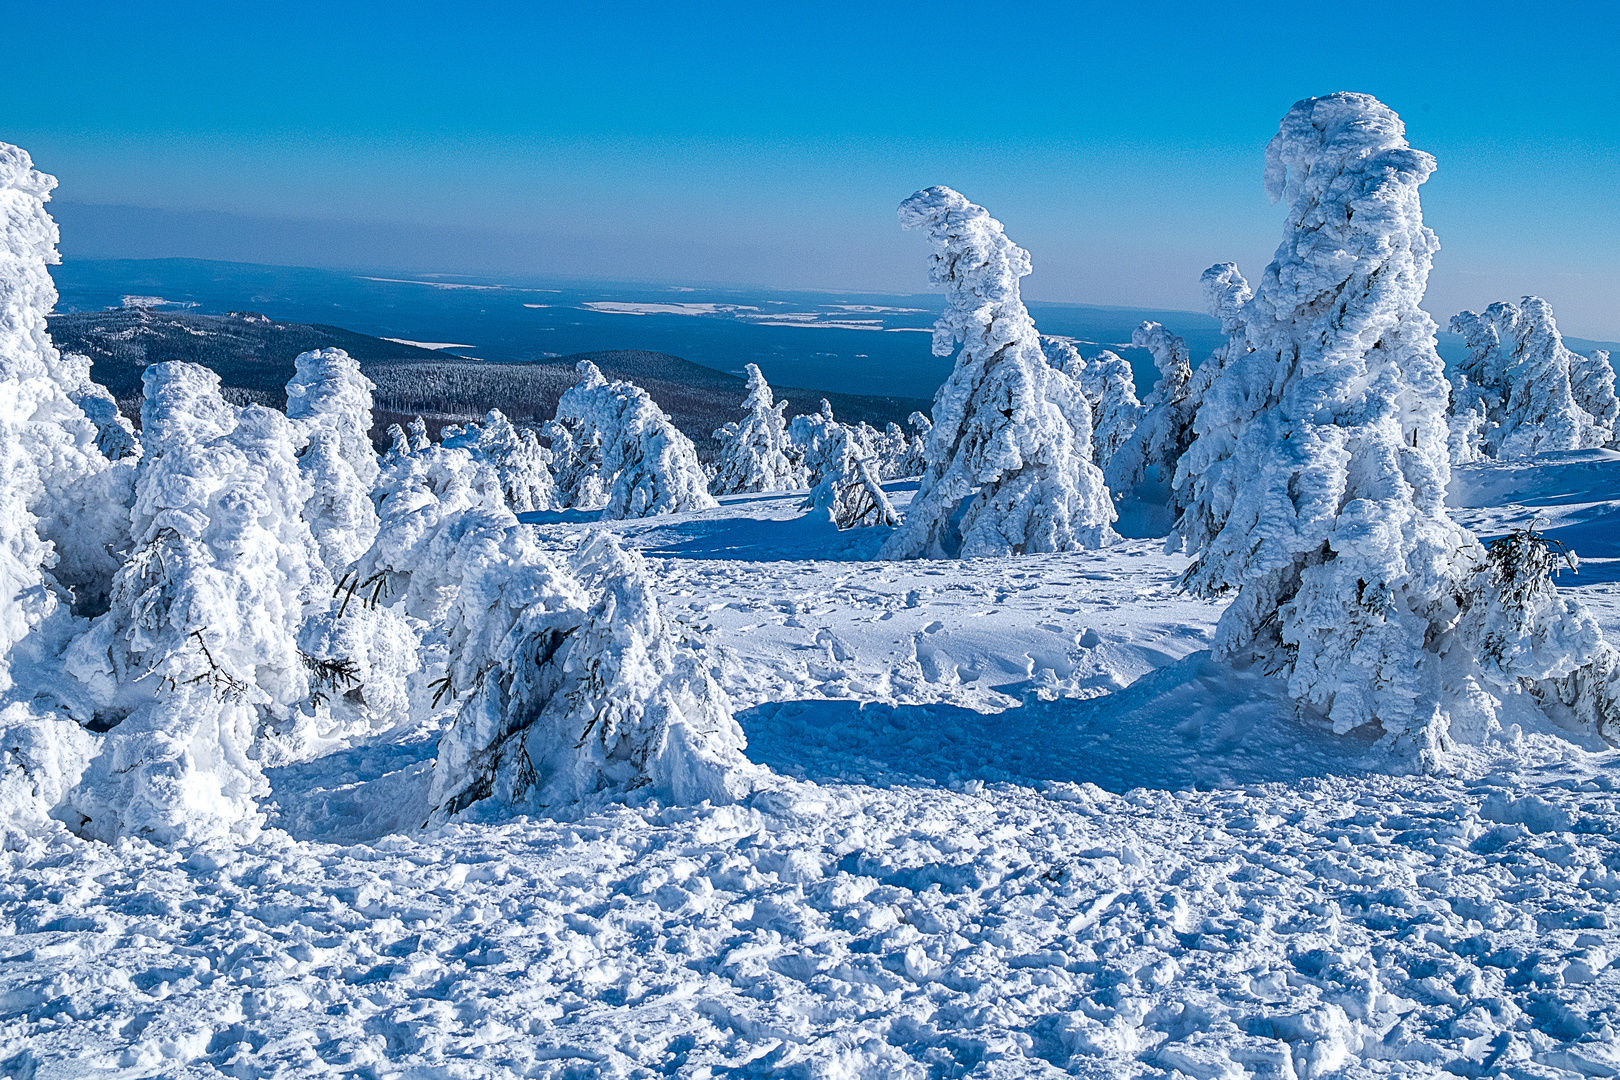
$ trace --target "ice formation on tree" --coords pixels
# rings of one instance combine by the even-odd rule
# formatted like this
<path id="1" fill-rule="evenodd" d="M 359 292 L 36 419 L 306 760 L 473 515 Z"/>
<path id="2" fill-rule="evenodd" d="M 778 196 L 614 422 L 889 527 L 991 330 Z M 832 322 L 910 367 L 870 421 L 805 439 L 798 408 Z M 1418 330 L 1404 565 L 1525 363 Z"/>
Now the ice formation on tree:
<path id="1" fill-rule="evenodd" d="M 823 399 L 821 412 L 794 417 L 790 432 L 794 444 L 801 448 L 812 488 L 804 504 L 805 509 L 823 512 L 840 530 L 865 526 L 898 524 L 899 518 L 882 487 L 877 457 L 859 430 L 833 420 L 831 406 Z"/>
<path id="2" fill-rule="evenodd" d="M 1112 541 L 1113 508 L 1100 471 L 1091 459 L 1089 408 L 1074 381 L 1048 365 L 1037 331 L 1020 297 L 1019 280 L 1031 271 L 1028 253 L 1011 242 L 988 212 L 947 187 L 932 187 L 913 194 L 898 211 L 904 227 L 925 229 L 934 248 L 929 280 L 946 287 L 947 307 L 934 328 L 933 352 L 946 357 L 961 343 L 953 372 L 936 396 L 925 472 L 905 520 L 883 547 L 884 558 L 971 557 L 1096 547 Z"/>
<path id="3" fill-rule="evenodd" d="M 490 410 L 482 424 L 448 427 L 441 432 L 441 442 L 447 447 L 465 448 L 489 464 L 495 472 L 508 505 L 517 513 L 558 509 L 558 492 L 550 470 L 552 455 L 529 429 L 517 430 L 499 410 Z"/>
<path id="4" fill-rule="evenodd" d="M 112 727 L 72 798 L 84 834 L 105 840 L 132 834 L 165 844 L 254 835 L 263 820 L 255 801 L 267 788 L 251 751 L 264 726 L 288 721 L 309 695 L 309 675 L 296 643 L 307 604 L 324 599 L 330 588 L 315 541 L 301 514 L 310 493 L 294 452 L 299 437 L 284 414 L 258 406 L 236 408 L 220 397 L 218 376 L 204 367 L 176 362 L 147 367 L 142 418 L 147 450 L 138 470 L 132 523 L 135 548 L 113 583 L 111 606 L 68 651 L 68 665 L 96 700 L 99 719 Z"/>
<path id="5" fill-rule="evenodd" d="M 907 472 L 911 454 L 912 443 L 898 423 L 889 422 L 881 433 L 863 422 L 860 426 L 860 431 L 875 460 L 879 479 L 886 481 L 898 479 L 915 474 Z"/>
<path id="6" fill-rule="evenodd" d="M 485 799 L 518 809 L 553 810 L 599 792 L 651 794 L 668 803 L 731 802 L 746 790 L 753 768 L 742 753 L 746 742 L 725 697 L 694 648 L 662 614 L 641 556 L 624 550 L 612 535 L 596 531 L 571 558 L 565 575 L 537 552 L 511 558 L 512 567 L 488 579 L 504 588 L 502 594 L 471 590 L 484 610 L 458 644 L 450 678 L 468 693 L 440 744 L 429 797 L 433 817 L 443 820 Z"/>
<path id="7" fill-rule="evenodd" d="M 932 423 L 931 419 L 920 411 L 914 411 L 908 418 L 908 422 L 918 433 L 908 441 L 903 467 L 900 475 L 904 477 L 921 476 L 927 465 L 927 449 Z"/>
<path id="8" fill-rule="evenodd" d="M 1197 406 L 1188 390 L 1192 375 L 1189 351 L 1183 339 L 1167 331 L 1160 323 L 1145 320 L 1132 333 L 1132 345 L 1150 351 L 1160 375 L 1148 397 L 1142 404 L 1143 412 L 1127 441 L 1109 458 L 1104 470 L 1109 489 L 1118 497 L 1123 497 L 1153 469 L 1166 484 L 1173 476 L 1176 463 L 1191 438 L 1191 422 Z"/>
<path id="9" fill-rule="evenodd" d="M 80 408 L 97 430 L 97 446 L 109 461 L 115 462 L 128 458 L 138 458 L 143 451 L 133 423 L 119 412 L 116 400 L 107 388 L 93 381 L 91 376 L 92 360 L 87 356 L 74 353 L 62 353 L 54 373 L 67 398 Z"/>
<path id="10" fill-rule="evenodd" d="M 1545 452 L 1597 448 L 1614 441 L 1617 406 L 1613 390 L 1614 374 L 1606 355 L 1586 357 L 1575 354 L 1564 345 L 1547 301 L 1531 295 L 1517 305 L 1503 302 L 1490 305 L 1483 314 L 1466 311 L 1451 318 L 1451 328 L 1464 337 L 1469 353 L 1458 369 L 1453 406 L 1464 461 L 1479 450 L 1496 458 L 1522 458 Z M 1479 414 L 1483 420 L 1476 422 L 1468 414 Z"/>
<path id="11" fill-rule="evenodd" d="M 805 487 L 806 479 L 802 463 L 796 462 L 783 413 L 788 402 L 774 402 L 772 391 L 756 364 L 746 364 L 748 394 L 742 406 L 748 413 L 742 420 L 731 422 L 713 433 L 721 445 L 711 489 L 715 494 L 790 490 Z"/>
<path id="12" fill-rule="evenodd" d="M 50 342 L 45 318 L 58 297 L 47 267 L 60 261 L 55 248 L 59 233 L 45 206 L 56 179 L 35 170 L 26 151 L 0 142 L 0 692 L 12 687 L 13 650 L 35 626 L 70 604 L 81 613 L 92 613 L 103 606 L 120 551 L 128 543 L 128 524 L 121 510 L 129 505 L 131 471 L 127 463 L 113 468 L 98 446 L 100 433 L 71 395 L 105 397 L 88 391 L 88 370 L 76 359 L 65 362 Z"/>
<path id="13" fill-rule="evenodd" d="M 299 454 L 300 467 L 311 486 L 310 500 L 305 507 L 305 518 L 319 546 L 324 566 L 337 578 L 370 546 L 377 532 L 377 514 L 370 498 L 380 470 L 370 439 L 373 384 L 361 372 L 359 365 L 342 349 L 307 350 L 295 359 L 295 374 L 287 385 L 287 413 L 309 441 Z"/>
<path id="14" fill-rule="evenodd" d="M 1216 653 L 1284 674 L 1292 697 L 1323 710 L 1340 733 L 1377 721 L 1392 744 L 1433 766 L 1460 730 L 1450 727 L 1499 692 L 1520 687 L 1510 666 L 1496 673 L 1473 664 L 1468 626 L 1501 593 L 1500 583 L 1480 576 L 1489 561 L 1472 537 L 1449 519 L 1444 502 L 1450 467 L 1444 370 L 1436 351 L 1435 324 L 1419 306 L 1438 241 L 1422 223 L 1418 189 L 1435 167 L 1432 157 L 1408 147 L 1400 118 L 1370 95 L 1343 93 L 1296 103 L 1267 149 L 1266 191 L 1290 204 L 1284 239 L 1255 296 L 1240 309 L 1245 343 L 1223 357 L 1195 419 L 1196 436 L 1177 473 L 1194 487 L 1179 527 L 1197 557 L 1185 580 L 1201 596 L 1237 593 L 1218 625 Z M 1540 621 L 1538 633 L 1571 641 L 1582 633 L 1567 612 Z M 1595 656 L 1568 652 L 1566 664 L 1586 671 L 1575 681 L 1589 687 Z"/>
<path id="15" fill-rule="evenodd" d="M 709 482 L 692 444 L 642 388 L 625 381 L 608 382 L 590 361 L 579 361 L 581 381 L 561 396 L 554 428 L 567 433 L 569 460 L 559 468 L 559 482 L 568 492 L 571 506 L 596 509 L 597 492 L 605 491 L 604 521 L 716 507 L 717 503 L 708 493 Z"/>

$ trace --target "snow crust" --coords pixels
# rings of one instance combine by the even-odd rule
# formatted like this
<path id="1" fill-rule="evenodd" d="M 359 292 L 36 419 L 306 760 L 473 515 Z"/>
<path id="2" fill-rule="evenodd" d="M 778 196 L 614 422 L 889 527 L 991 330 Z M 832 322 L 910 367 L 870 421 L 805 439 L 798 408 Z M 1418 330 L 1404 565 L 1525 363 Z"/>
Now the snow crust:
<path id="1" fill-rule="evenodd" d="M 1034 324 L 1021 300 L 1019 280 L 1031 271 L 1029 254 L 1006 238 L 1001 223 L 951 188 L 934 187 L 918 191 L 898 211 L 904 227 L 925 230 L 933 248 L 929 281 L 946 288 L 947 308 L 934 326 L 934 355 L 949 356 L 961 344 L 953 371 L 936 396 L 921 488 L 903 523 L 884 547 L 886 559 L 968 557 L 1094 548 L 1112 542 L 1115 516 L 1100 470 L 1091 462 L 1091 410 L 1075 381 L 1047 364 Z"/>

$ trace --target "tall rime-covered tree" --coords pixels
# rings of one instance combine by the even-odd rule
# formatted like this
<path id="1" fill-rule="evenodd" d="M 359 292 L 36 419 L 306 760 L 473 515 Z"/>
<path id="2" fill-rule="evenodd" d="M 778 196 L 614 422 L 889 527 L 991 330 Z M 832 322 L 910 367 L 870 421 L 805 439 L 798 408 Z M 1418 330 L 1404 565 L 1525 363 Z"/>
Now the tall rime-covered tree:
<path id="1" fill-rule="evenodd" d="M 1184 340 L 1156 322 L 1145 321 L 1132 332 L 1132 345 L 1151 352 L 1160 375 L 1144 404 L 1144 413 L 1125 443 L 1110 459 L 1104 470 L 1109 487 L 1116 497 L 1123 497 L 1154 468 L 1165 484 L 1173 477 L 1175 465 L 1191 438 L 1191 425 L 1196 406 L 1187 388 L 1192 376 L 1189 351 Z"/>
<path id="2" fill-rule="evenodd" d="M 1446 514 L 1445 491 L 1449 473 L 1445 408 L 1448 393 L 1431 318 L 1419 307 L 1437 241 L 1422 221 L 1418 189 L 1434 169 L 1434 158 L 1409 146 L 1396 113 L 1366 94 L 1342 93 L 1296 103 L 1267 149 L 1266 191 L 1289 205 L 1284 239 L 1254 298 L 1241 306 L 1248 352 L 1227 357 L 1203 399 L 1179 473 L 1200 478 L 1181 528 L 1197 557 L 1186 581 L 1199 595 L 1237 594 L 1220 621 L 1215 648 L 1224 656 L 1248 655 L 1288 677 L 1290 694 L 1324 709 L 1340 732 L 1377 720 L 1386 730 L 1423 742 L 1438 704 L 1438 678 L 1424 644 L 1450 620 L 1451 584 L 1475 544 Z"/>
<path id="3" fill-rule="evenodd" d="M 932 187 L 913 194 L 898 211 L 904 227 L 925 230 L 934 249 L 929 280 L 946 288 L 947 307 L 934 327 L 934 355 L 949 356 L 961 344 L 952 374 L 936 395 L 926 469 L 905 520 L 883 547 L 884 558 L 967 557 L 1099 547 L 1112 541 L 1114 513 L 1101 472 L 1091 460 L 1089 411 L 1074 382 L 1047 364 L 1036 329 L 1021 299 L 1019 281 L 1031 271 L 1028 253 L 1011 242 L 988 212 L 947 187 Z"/>
<path id="4" fill-rule="evenodd" d="M 370 546 L 377 532 L 377 514 L 370 498 L 380 470 L 370 439 L 373 385 L 346 351 L 334 348 L 303 352 L 295 360 L 295 376 L 287 383 L 287 413 L 309 440 L 299 456 L 300 466 L 312 489 L 304 515 L 321 550 L 322 561 L 330 573 L 337 578 Z"/>

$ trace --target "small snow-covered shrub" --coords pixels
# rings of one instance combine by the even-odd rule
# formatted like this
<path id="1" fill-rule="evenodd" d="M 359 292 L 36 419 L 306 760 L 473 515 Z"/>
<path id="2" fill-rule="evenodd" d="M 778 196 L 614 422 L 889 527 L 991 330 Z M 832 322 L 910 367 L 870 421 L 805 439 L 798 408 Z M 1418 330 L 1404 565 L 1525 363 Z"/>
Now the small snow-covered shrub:
<path id="1" fill-rule="evenodd" d="M 729 423 L 713 433 L 721 445 L 711 489 L 716 494 L 789 490 L 805 487 L 806 477 L 801 461 L 796 461 L 783 413 L 788 402 L 774 402 L 771 390 L 757 365 L 746 364 L 748 395 L 743 403 L 746 414 L 742 420 Z"/>
<path id="2" fill-rule="evenodd" d="M 824 512 L 840 530 L 873 525 L 893 526 L 899 519 L 881 485 L 877 458 L 863 437 L 861 430 L 834 421 L 830 404 L 823 400 L 821 413 L 794 417 L 791 432 L 794 444 L 802 448 L 805 462 L 813 486 L 804 504 L 805 509 Z"/>
<path id="3" fill-rule="evenodd" d="M 307 603 L 324 602 L 330 587 L 313 536 L 301 516 L 310 491 L 295 458 L 296 433 L 285 415 L 259 406 L 238 409 L 222 399 L 216 374 L 195 364 L 163 363 L 146 368 L 142 429 L 148 448 L 137 474 L 132 525 L 136 548 L 113 582 L 110 608 L 72 645 L 67 666 L 86 686 L 108 731 L 103 749 L 73 794 L 81 833 L 104 840 L 135 834 L 162 844 L 254 835 L 264 819 L 255 802 L 267 789 L 253 752 L 255 740 L 270 725 L 290 722 L 309 695 L 309 677 L 296 643 Z"/>
<path id="4" fill-rule="evenodd" d="M 527 429 L 517 430 L 499 410 L 490 410 L 483 424 L 447 427 L 441 434 L 441 442 L 446 447 L 466 449 L 489 464 L 495 472 L 508 505 L 517 513 L 546 510 L 558 508 L 558 492 L 550 470 L 553 454 L 541 444 L 533 432 Z"/>
<path id="5" fill-rule="evenodd" d="M 971 557 L 1098 547 L 1113 541 L 1114 511 L 1101 472 L 1092 461 L 1089 407 L 1073 381 L 1047 364 L 1038 334 L 1020 296 L 1019 280 L 1030 272 L 1029 254 L 1011 242 L 988 212 L 947 187 L 933 187 L 913 194 L 899 209 L 903 225 L 926 230 L 934 249 L 929 279 L 946 288 L 947 308 L 934 327 L 933 352 L 948 357 L 961 342 L 953 373 L 936 395 L 927 456 L 928 465 L 904 522 L 884 544 L 884 558 Z"/>
<path id="6" fill-rule="evenodd" d="M 580 382 L 563 394 L 558 404 L 553 448 L 561 441 L 569 442 L 570 460 L 559 468 L 559 484 L 568 494 L 571 506 L 594 510 L 599 492 L 606 492 L 603 521 L 713 508 L 718 505 L 708 492 L 709 481 L 692 444 L 642 388 L 626 381 L 607 382 L 590 361 L 579 361 Z"/>
<path id="7" fill-rule="evenodd" d="M 1451 318 L 1451 328 L 1464 337 L 1469 356 L 1458 366 L 1463 377 L 1453 401 L 1454 415 L 1482 412 L 1484 419 L 1477 432 L 1480 442 L 1463 450 L 1465 455 L 1480 447 L 1488 457 L 1521 458 L 1544 452 L 1598 448 L 1614 440 L 1617 407 L 1613 393 L 1614 374 L 1604 357 L 1580 357 L 1564 345 L 1547 301 L 1530 295 L 1518 305 L 1503 302 L 1490 305 L 1482 315 L 1467 310 Z M 1473 421 L 1465 421 L 1458 432 L 1468 433 Z"/>
<path id="8" fill-rule="evenodd" d="M 593 533 L 572 557 L 565 575 L 536 552 L 512 559 L 473 592 L 496 615 L 463 642 L 451 673 L 464 682 L 467 695 L 441 741 L 430 793 L 433 818 L 443 820 L 487 799 L 517 810 L 556 810 L 594 794 L 651 794 L 668 803 L 731 802 L 745 790 L 753 768 L 742 753 L 746 742 L 726 699 L 695 650 L 663 616 L 641 557 L 623 549 L 609 533 Z"/>
<path id="9" fill-rule="evenodd" d="M 920 411 L 914 411 L 908 418 L 908 422 L 918 433 L 907 442 L 906 454 L 900 476 L 907 477 L 921 476 L 927 465 L 927 449 L 932 423 L 931 419 Z"/>

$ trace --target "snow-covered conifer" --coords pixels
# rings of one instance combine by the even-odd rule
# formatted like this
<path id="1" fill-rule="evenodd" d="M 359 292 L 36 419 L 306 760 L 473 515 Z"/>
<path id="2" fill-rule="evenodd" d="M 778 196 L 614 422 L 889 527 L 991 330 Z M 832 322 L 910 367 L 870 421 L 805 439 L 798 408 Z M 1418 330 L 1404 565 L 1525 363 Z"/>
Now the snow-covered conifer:
<path id="1" fill-rule="evenodd" d="M 1188 389 L 1192 374 L 1189 351 L 1182 338 L 1167 331 L 1160 323 L 1145 320 L 1132 333 L 1132 345 L 1151 352 L 1160 375 L 1143 406 L 1144 412 L 1127 440 L 1109 459 L 1104 471 L 1109 488 L 1117 498 L 1123 497 L 1145 478 L 1150 467 L 1166 484 L 1173 477 L 1175 465 L 1191 437 L 1191 421 L 1196 408 Z"/>
<path id="2" fill-rule="evenodd" d="M 772 391 L 756 364 L 746 364 L 748 394 L 743 404 L 746 414 L 742 420 L 731 422 L 713 433 L 721 445 L 711 490 L 716 494 L 789 490 L 805 486 L 806 479 L 802 464 L 795 463 L 783 413 L 788 402 L 774 402 Z"/>
<path id="3" fill-rule="evenodd" d="M 1464 410 L 1485 409 L 1484 451 L 1497 458 L 1524 458 L 1543 452 L 1599 448 L 1614 439 L 1613 371 L 1604 363 L 1572 353 L 1563 343 L 1547 301 L 1531 295 L 1517 305 L 1503 302 L 1490 305 L 1482 315 L 1467 310 L 1451 319 L 1451 328 L 1463 336 L 1470 352 L 1459 368 L 1476 390 L 1454 404 Z M 1589 412 L 1577 398 L 1576 385 L 1583 396 L 1602 416 Z"/>
<path id="4" fill-rule="evenodd" d="M 935 325 L 933 352 L 946 357 L 962 342 L 953 373 L 936 395 L 926 471 L 904 522 L 883 547 L 886 558 L 969 557 L 1096 547 L 1112 541 L 1114 512 L 1100 471 L 1091 460 L 1090 431 L 1077 432 L 1074 422 L 1076 387 L 1046 362 L 1035 327 L 1020 297 L 1019 279 L 1030 272 L 1029 255 L 1006 238 L 1000 222 L 950 188 L 933 187 L 916 193 L 898 211 L 905 227 L 925 229 L 934 248 L 929 279 L 946 287 L 947 308 Z"/>
<path id="5" fill-rule="evenodd" d="M 904 465 L 900 475 L 906 477 L 922 476 L 927 464 L 927 449 L 932 422 L 928 416 L 919 411 L 914 411 L 908 418 L 908 422 L 918 433 L 908 441 Z"/>
<path id="6" fill-rule="evenodd" d="M 133 518 L 134 552 L 113 582 L 111 606 L 69 649 L 68 668 L 86 684 L 111 732 L 72 798 L 85 834 L 105 840 L 135 834 L 162 843 L 252 836 L 264 820 L 255 803 L 266 787 L 251 749 L 265 725 L 287 721 L 309 694 L 309 675 L 296 644 L 306 605 L 330 591 L 317 546 L 301 515 L 310 490 L 298 467 L 294 426 L 279 412 L 255 406 L 239 409 L 223 401 L 216 374 L 195 364 L 163 363 L 146 368 L 142 431 L 148 447 L 137 474 Z"/>
<path id="7" fill-rule="evenodd" d="M 1571 387 L 1577 405 L 1594 417 L 1600 428 L 1611 432 L 1610 446 L 1614 444 L 1614 435 L 1620 435 L 1620 401 L 1615 392 L 1616 374 L 1611 364 L 1609 350 L 1596 349 L 1587 354 L 1572 353 L 1570 364 Z"/>
<path id="8" fill-rule="evenodd" d="M 795 444 L 801 447 L 812 488 L 804 504 L 805 509 L 823 511 L 839 529 L 878 525 L 893 526 L 900 520 L 882 487 L 876 457 L 858 429 L 834 421 L 830 406 L 824 401 L 822 411 L 812 415 L 795 417 L 790 432 Z"/>
<path id="9" fill-rule="evenodd" d="M 557 489 L 550 470 L 552 455 L 529 429 L 517 430 L 499 410 L 490 410 L 482 425 L 470 423 L 462 427 L 448 427 L 440 434 L 443 446 L 465 448 L 488 463 L 495 471 L 508 504 L 516 513 L 558 509 Z"/>
<path id="10" fill-rule="evenodd" d="M 1458 561 L 1476 546 L 1444 509 L 1449 468 L 1446 377 L 1435 347 L 1435 325 L 1419 305 L 1437 241 L 1422 223 L 1418 189 L 1435 167 L 1432 157 L 1408 147 L 1399 117 L 1370 95 L 1343 93 L 1296 103 L 1267 149 L 1266 190 L 1290 204 L 1284 240 L 1242 317 L 1251 351 L 1227 357 L 1204 396 L 1180 471 L 1198 481 L 1180 528 L 1198 557 L 1186 580 L 1201 595 L 1238 593 L 1219 623 L 1216 646 L 1221 655 L 1251 654 L 1269 669 L 1286 673 L 1292 695 L 1324 709 L 1340 732 L 1377 720 L 1390 734 L 1422 743 L 1435 715 L 1437 686 L 1424 645 L 1445 626 Z"/>
<path id="11" fill-rule="evenodd" d="M 581 381 L 561 396 L 555 425 L 567 431 L 572 442 L 572 460 L 559 470 L 559 484 L 569 492 L 572 505 L 586 509 L 585 494 L 605 490 L 604 521 L 710 508 L 718 505 L 707 491 L 709 482 L 692 444 L 642 388 L 625 381 L 608 382 L 588 360 L 579 362 Z"/>
<path id="12" fill-rule="evenodd" d="M 93 381 L 91 374 L 92 362 L 88 356 L 74 353 L 62 353 L 55 372 L 57 381 L 68 398 L 81 409 L 97 431 L 97 446 L 109 461 L 114 462 L 127 458 L 138 458 L 141 453 L 141 445 L 133 423 L 120 413 L 115 399 L 107 388 Z"/>
<path id="13" fill-rule="evenodd" d="M 295 374 L 287 385 L 287 414 L 305 434 L 308 443 L 300 453 L 300 467 L 312 488 L 304 516 L 321 550 L 323 564 L 334 577 L 340 577 L 371 544 L 377 532 L 377 516 L 370 497 L 380 470 L 370 439 L 373 384 L 362 373 L 358 364 L 342 349 L 325 349 L 301 353 L 295 360 Z"/>
<path id="14" fill-rule="evenodd" d="M 513 559 L 512 569 L 490 580 L 504 589 L 500 596 L 477 592 L 491 616 L 479 615 L 477 635 L 464 643 L 450 675 L 470 691 L 440 743 L 429 799 L 434 817 L 443 820 L 483 800 L 520 810 L 556 810 L 596 793 L 653 795 L 668 803 L 731 802 L 747 788 L 753 768 L 742 753 L 745 741 L 727 700 L 699 656 L 662 614 L 644 562 L 605 532 L 596 532 L 570 558 L 571 577 L 560 573 L 536 553 Z"/>
<path id="15" fill-rule="evenodd" d="M 0 143 L 0 691 L 12 687 L 12 648 L 69 599 L 82 610 L 95 610 L 103 602 L 117 563 L 115 556 L 128 542 L 129 465 L 113 468 L 98 446 L 100 431 L 69 395 L 87 392 L 88 370 L 78 361 L 64 362 L 48 336 L 46 317 L 58 297 L 47 265 L 58 263 L 58 229 L 45 208 L 56 179 L 34 169 L 29 154 L 14 145 Z"/>

